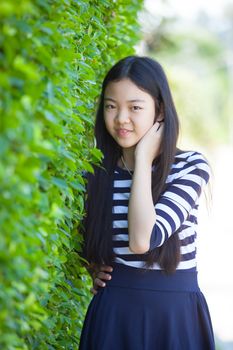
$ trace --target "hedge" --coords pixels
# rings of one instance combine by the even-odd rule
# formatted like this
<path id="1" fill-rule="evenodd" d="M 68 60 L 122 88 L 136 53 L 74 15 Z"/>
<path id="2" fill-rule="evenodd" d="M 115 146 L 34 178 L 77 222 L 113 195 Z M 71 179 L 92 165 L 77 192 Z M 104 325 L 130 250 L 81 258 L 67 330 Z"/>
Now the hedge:
<path id="1" fill-rule="evenodd" d="M 0 346 L 1 350 L 47 349 L 77 349 L 83 320 L 86 308 L 92 296 L 90 292 L 91 279 L 84 267 L 79 253 L 81 249 L 82 238 L 78 231 L 79 222 L 84 214 L 83 203 L 85 185 L 82 175 L 83 171 L 93 171 L 92 165 L 99 163 L 102 158 L 101 152 L 95 148 L 93 133 L 93 122 L 101 81 L 108 68 L 118 59 L 135 52 L 134 46 L 140 38 L 137 14 L 142 8 L 142 0 L 127 1 L 95 0 L 86 1 L 56 0 L 2 0 L 0 4 L 1 27 L 0 34 L 0 89 L 1 97 L 0 106 L 1 120 L 0 149 L 1 157 L 0 168 L 1 204 L 0 219 L 1 230 L 0 241 Z"/>

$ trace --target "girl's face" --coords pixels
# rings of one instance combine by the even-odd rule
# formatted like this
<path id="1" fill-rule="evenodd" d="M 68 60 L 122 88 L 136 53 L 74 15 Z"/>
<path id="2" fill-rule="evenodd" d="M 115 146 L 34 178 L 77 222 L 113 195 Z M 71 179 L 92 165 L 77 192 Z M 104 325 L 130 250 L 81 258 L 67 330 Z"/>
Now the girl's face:
<path id="1" fill-rule="evenodd" d="M 122 148 L 127 148 L 135 146 L 145 134 L 153 125 L 155 121 L 155 104 L 154 100 L 150 94 L 140 89 L 128 78 L 125 78 L 117 82 L 110 82 L 105 89 L 104 100 L 104 118 L 106 127 L 109 133 Z"/>

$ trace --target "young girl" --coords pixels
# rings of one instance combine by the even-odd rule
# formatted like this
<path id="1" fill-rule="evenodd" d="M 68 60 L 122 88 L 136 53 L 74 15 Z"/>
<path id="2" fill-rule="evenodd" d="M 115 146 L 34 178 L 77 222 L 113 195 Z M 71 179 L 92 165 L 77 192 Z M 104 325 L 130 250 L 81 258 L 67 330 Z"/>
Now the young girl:
<path id="1" fill-rule="evenodd" d="M 83 255 L 89 263 L 88 269 L 93 275 L 95 282 L 93 291 L 94 295 L 88 308 L 81 335 L 79 350 L 215 350 L 212 326 L 207 304 L 197 282 L 196 253 L 196 234 L 198 201 L 202 191 L 209 179 L 210 170 L 207 162 L 200 152 L 192 151 L 182 151 L 176 147 L 179 127 L 177 115 L 165 73 L 159 63 L 148 57 L 128 56 L 116 63 L 107 74 L 103 82 L 95 123 L 95 135 L 97 146 L 102 152 L 104 156 L 101 167 L 94 167 L 94 174 L 87 173 L 87 185 L 86 216 L 82 225 L 84 240 Z M 102 280 L 106 280 L 105 287 L 96 292 L 97 286 L 103 286 Z M 104 272 L 112 272 L 110 276 Z"/>

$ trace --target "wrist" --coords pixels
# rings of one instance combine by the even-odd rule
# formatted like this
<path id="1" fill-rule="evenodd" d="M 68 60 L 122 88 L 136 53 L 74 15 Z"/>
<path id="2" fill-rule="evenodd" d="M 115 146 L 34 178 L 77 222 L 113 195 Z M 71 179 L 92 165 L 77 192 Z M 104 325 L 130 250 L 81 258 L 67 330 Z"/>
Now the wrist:
<path id="1" fill-rule="evenodd" d="M 149 168 L 149 170 L 152 166 L 153 159 L 152 161 L 149 159 L 143 156 L 138 156 L 140 155 L 136 156 L 135 157 L 135 168 L 138 167 Z"/>

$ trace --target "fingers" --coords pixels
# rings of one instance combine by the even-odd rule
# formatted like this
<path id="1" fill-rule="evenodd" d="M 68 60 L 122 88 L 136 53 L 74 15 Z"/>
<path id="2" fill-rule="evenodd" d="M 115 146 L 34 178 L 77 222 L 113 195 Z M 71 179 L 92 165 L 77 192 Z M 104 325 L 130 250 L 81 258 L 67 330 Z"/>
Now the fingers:
<path id="1" fill-rule="evenodd" d="M 96 278 L 94 282 L 94 288 L 96 289 L 97 288 L 98 290 L 98 287 L 105 287 L 106 285 L 106 283 L 99 278 Z"/>
<path id="2" fill-rule="evenodd" d="M 93 282 L 93 286 L 90 290 L 93 294 L 97 294 L 99 288 L 101 287 L 105 287 L 106 284 L 103 281 L 96 277 Z"/>
<path id="3" fill-rule="evenodd" d="M 102 287 L 102 288 L 106 286 L 106 282 L 105 284 L 104 280 L 109 280 L 111 279 L 111 275 L 107 273 L 104 272 L 108 271 L 106 272 L 112 272 L 113 270 L 114 269 L 110 266 L 105 265 L 101 265 L 100 270 L 100 271 L 96 273 L 95 277 L 93 280 L 93 288 L 90 289 L 91 293 L 92 293 L 95 295 L 97 294 L 98 290 L 98 288 Z"/>
<path id="4" fill-rule="evenodd" d="M 110 280 L 111 279 L 111 275 L 103 272 L 99 272 L 97 275 L 98 278 L 102 280 Z"/>
<path id="5" fill-rule="evenodd" d="M 106 286 L 106 283 L 104 282 L 99 278 L 95 278 L 93 282 L 93 286 L 90 290 L 93 294 L 97 294 L 99 288 L 102 287 L 102 288 Z M 105 275 L 105 279 L 110 280 L 111 278 L 110 274 L 109 276 L 108 274 L 107 277 Z"/>
<path id="6" fill-rule="evenodd" d="M 96 291 L 93 287 L 92 289 L 91 287 L 90 292 L 95 295 L 97 294 L 97 289 Z"/>
<path id="7" fill-rule="evenodd" d="M 105 265 L 101 265 L 100 270 L 101 271 L 105 271 L 112 272 L 113 270 L 114 269 L 110 266 Z"/>

